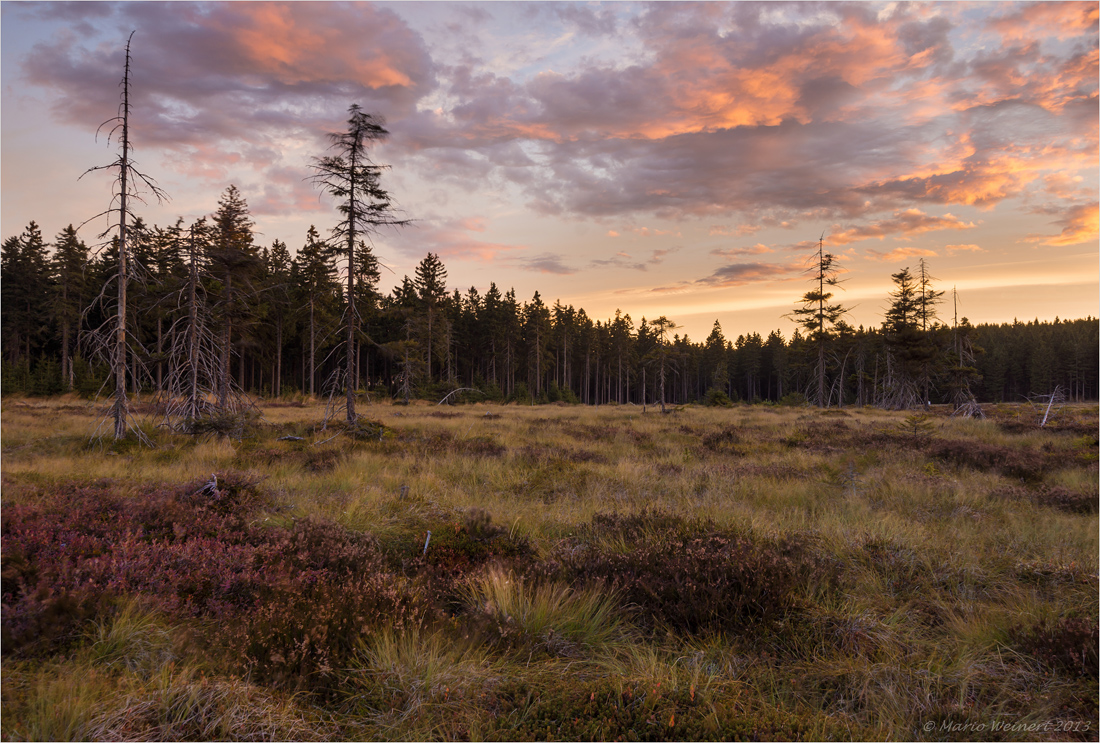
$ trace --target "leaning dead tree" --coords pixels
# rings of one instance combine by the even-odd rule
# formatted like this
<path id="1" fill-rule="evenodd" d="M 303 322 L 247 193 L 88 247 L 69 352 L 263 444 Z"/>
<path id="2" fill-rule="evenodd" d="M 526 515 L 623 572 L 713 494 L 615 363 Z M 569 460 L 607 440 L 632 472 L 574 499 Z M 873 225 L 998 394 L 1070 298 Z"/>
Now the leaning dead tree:
<path id="1" fill-rule="evenodd" d="M 1039 428 L 1044 428 L 1049 421 L 1052 415 L 1057 415 L 1062 412 L 1067 402 L 1066 398 L 1065 391 L 1060 385 L 1057 385 L 1052 393 L 1040 395 L 1030 395 L 1028 399 L 1031 404 L 1038 407 L 1042 412 L 1042 416 L 1039 423 Z"/>
<path id="2" fill-rule="evenodd" d="M 332 230 L 333 248 L 347 256 L 346 306 L 344 319 L 346 355 L 343 373 L 333 384 L 343 383 L 346 393 L 344 405 L 348 424 L 355 422 L 355 340 L 360 319 L 355 306 L 355 257 L 358 241 L 375 233 L 383 226 L 404 226 L 410 221 L 399 218 L 390 196 L 381 186 L 380 175 L 387 166 L 374 164 L 368 153 L 368 146 L 389 136 L 381 118 L 363 112 L 357 103 L 350 107 L 346 131 L 331 133 L 329 137 L 334 154 L 314 160 L 312 181 L 323 191 L 336 199 L 342 219 Z"/>
<path id="3" fill-rule="evenodd" d="M 117 272 L 112 279 L 116 284 L 117 295 L 114 317 L 87 337 L 92 354 L 109 360 L 114 384 L 114 400 L 108 416 L 113 420 L 113 435 L 116 440 L 124 438 L 128 430 L 134 430 L 140 437 L 140 432 L 130 424 L 129 403 L 127 392 L 127 358 L 129 338 L 127 332 L 127 288 L 132 279 L 127 230 L 131 200 L 144 201 L 142 193 L 150 193 L 160 202 L 168 197 L 152 179 L 136 169 L 131 156 L 130 124 L 131 62 L 130 47 L 134 31 L 126 42 L 124 72 L 120 85 L 122 89 L 118 115 L 102 123 L 97 130 L 97 138 L 100 131 L 109 126 L 108 143 L 114 138 L 119 142 L 120 154 L 111 164 L 89 168 L 81 177 L 91 172 L 102 170 L 115 170 L 115 186 L 110 208 L 85 221 L 82 225 L 101 217 L 107 217 L 110 226 L 99 237 L 106 238 L 117 229 L 114 239 L 108 241 L 107 245 L 117 246 Z M 106 303 L 108 285 L 104 285 L 97 300 Z"/>

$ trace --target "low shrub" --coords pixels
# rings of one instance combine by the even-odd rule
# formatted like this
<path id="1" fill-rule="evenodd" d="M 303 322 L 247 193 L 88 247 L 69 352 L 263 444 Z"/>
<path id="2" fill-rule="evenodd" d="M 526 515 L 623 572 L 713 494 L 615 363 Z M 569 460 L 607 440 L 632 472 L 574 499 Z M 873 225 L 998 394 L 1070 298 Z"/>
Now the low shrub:
<path id="1" fill-rule="evenodd" d="M 747 708 L 732 690 L 730 699 L 720 697 L 721 687 L 705 691 L 691 687 L 662 688 L 661 682 L 629 681 L 614 679 L 589 680 L 571 677 L 533 682 L 526 678 L 511 679 L 483 694 L 483 704 L 494 712 L 490 727 L 481 733 L 486 740 L 538 740 L 549 741 L 588 740 L 796 740 L 817 739 L 821 734 L 818 723 L 826 721 L 798 717 L 782 709 Z M 836 724 L 829 737 L 843 738 L 849 731 Z"/>
<path id="2" fill-rule="evenodd" d="M 431 573 L 434 579 L 452 579 L 463 575 L 490 562 L 523 564 L 534 556 L 534 551 L 527 539 L 509 534 L 504 528 L 492 523 L 490 515 L 481 509 L 473 509 L 457 520 L 449 523 L 428 524 L 431 535 L 425 551 L 423 540 L 407 546 L 405 556 L 412 567 Z"/>
<path id="3" fill-rule="evenodd" d="M 345 458 L 345 452 L 340 449 L 332 447 L 324 448 L 312 448 L 305 451 L 303 464 L 309 472 L 320 473 L 331 471 Z"/>
<path id="4" fill-rule="evenodd" d="M 1047 486 L 1040 488 L 1032 494 L 1032 499 L 1035 503 L 1069 513 L 1089 514 L 1098 512 L 1098 499 L 1096 493 L 1085 493 L 1058 486 Z"/>
<path id="5" fill-rule="evenodd" d="M 1100 642 L 1100 628 L 1093 617 L 1064 617 L 1051 623 L 1044 621 L 1030 627 L 1017 627 L 1009 632 L 1010 640 L 1017 648 L 1036 657 L 1050 668 L 1084 678 L 1097 679 L 1100 660 L 1098 649 Z"/>
<path id="6" fill-rule="evenodd" d="M 552 562 L 538 568 L 548 577 L 562 580 L 574 586 L 601 585 L 618 592 L 626 603 L 635 607 L 636 622 L 652 632 L 662 626 L 687 634 L 718 630 L 738 631 L 781 618 L 799 607 L 799 591 L 810 584 L 835 581 L 839 573 L 835 565 L 804 545 L 792 540 L 773 542 L 719 531 L 709 524 L 690 524 L 668 514 L 656 513 L 630 517 L 606 516 L 594 518 L 591 530 L 606 535 L 615 531 L 631 548 L 625 552 L 612 544 L 569 545 L 554 552 Z"/>
<path id="7" fill-rule="evenodd" d="M 705 448 L 711 452 L 731 454 L 742 454 L 740 446 L 742 442 L 742 438 L 736 427 L 730 426 L 726 426 L 718 431 L 705 435 L 702 439 L 702 443 Z"/>
<path id="8" fill-rule="evenodd" d="M 711 387 L 706 392 L 703 398 L 703 405 L 710 407 L 729 407 L 733 405 L 733 402 L 724 390 L 719 387 Z"/>
<path id="9" fill-rule="evenodd" d="M 1038 482 L 1051 467 L 1051 462 L 1041 453 L 1032 450 L 989 444 L 973 440 L 946 440 L 932 443 L 927 450 L 927 454 L 933 458 L 959 466 L 966 466 L 982 471 L 996 471 L 1006 476 L 1030 482 Z"/>
<path id="10" fill-rule="evenodd" d="M 115 597 L 140 597 L 144 605 L 167 616 L 209 622 L 219 643 L 238 657 L 241 668 L 267 683 L 324 688 L 332 673 L 346 660 L 363 632 L 382 624 L 416 622 L 430 613 L 426 604 L 402 588 L 404 583 L 390 572 L 374 538 L 331 523 L 304 519 L 286 528 L 255 524 L 255 510 L 267 500 L 254 478 L 238 473 L 220 473 L 211 479 L 130 499 L 114 494 L 109 483 L 96 486 L 64 486 L 3 510 L 3 626 L 5 654 L 38 655 L 64 649 L 83 623 L 100 618 Z M 492 530 L 484 526 L 474 531 L 483 536 Z"/>
<path id="11" fill-rule="evenodd" d="M 365 572 L 340 577 L 313 573 L 308 580 L 300 580 L 284 574 L 282 585 L 271 591 L 264 601 L 235 621 L 218 623 L 214 630 L 216 644 L 228 650 L 238 664 L 238 670 L 258 682 L 295 691 L 305 691 L 326 699 L 337 693 L 341 674 L 350 662 L 363 638 L 383 627 L 399 631 L 419 628 L 432 616 L 429 607 L 406 588 L 405 581 L 389 573 Z"/>

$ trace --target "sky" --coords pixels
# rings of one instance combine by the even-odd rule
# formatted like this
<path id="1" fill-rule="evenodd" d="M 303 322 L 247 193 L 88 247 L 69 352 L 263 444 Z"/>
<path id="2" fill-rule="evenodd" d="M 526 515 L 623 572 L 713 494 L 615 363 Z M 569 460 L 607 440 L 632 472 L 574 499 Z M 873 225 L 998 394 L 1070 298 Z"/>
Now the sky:
<path id="1" fill-rule="evenodd" d="M 228 185 L 236 185 L 249 206 L 260 246 L 281 239 L 295 252 L 312 224 L 325 234 L 338 220 L 334 205 L 309 182 L 311 161 L 328 153 L 326 134 L 344 129 L 352 103 L 384 119 L 390 137 L 372 149 L 374 162 L 388 166 L 382 181 L 411 225 L 372 236 L 388 292 L 431 251 L 443 259 L 449 288 L 514 288 L 518 299 L 572 304 L 600 321 L 620 310 L 635 320 L 666 315 L 694 340 L 703 341 L 717 319 L 730 340 L 743 333 L 794 332 L 787 315 L 810 287 L 807 268 L 820 240 L 844 270 L 839 295 L 854 326 L 881 324 L 893 273 L 924 259 L 941 290 L 957 290 L 958 314 L 975 323 L 1097 316 L 1100 293 L 1098 262 L 1098 3 L 755 3 L 517 3 L 3 2 L 0 23 L 1 234 L 6 240 L 35 220 L 48 238 L 103 211 L 110 199 L 111 177 L 86 169 L 112 162 L 118 144 L 96 128 L 117 114 L 126 40 L 132 31 L 132 133 L 138 167 L 168 193 L 170 201 L 137 206 L 145 222 L 165 226 L 211 214 Z M 107 225 L 93 220 L 79 234 L 91 245 Z M 955 307 L 941 305 L 940 318 L 952 323 Z"/>

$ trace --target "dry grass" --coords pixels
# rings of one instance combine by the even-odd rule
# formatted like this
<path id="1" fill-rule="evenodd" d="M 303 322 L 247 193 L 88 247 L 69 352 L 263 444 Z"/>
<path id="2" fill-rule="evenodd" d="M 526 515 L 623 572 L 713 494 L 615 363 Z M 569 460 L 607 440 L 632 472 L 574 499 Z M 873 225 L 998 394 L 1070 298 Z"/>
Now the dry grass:
<path id="1" fill-rule="evenodd" d="M 871 409 L 831 411 L 769 407 L 687 408 L 665 415 L 631 406 L 369 405 L 360 410 L 378 436 L 350 437 L 336 424 L 321 432 L 321 404 L 262 405 L 262 424 L 239 440 L 181 437 L 150 427 L 156 449 L 86 441 L 102 410 L 69 397 L 50 400 L 5 399 L 0 414 L 4 505 L 24 501 L 52 483 L 109 479 L 115 492 L 132 496 L 237 469 L 259 475 L 272 506 L 256 518 L 273 527 L 309 516 L 375 535 L 406 580 L 444 607 L 444 616 L 417 628 L 369 635 L 345 676 L 345 696 L 302 699 L 234 677 L 224 657 L 194 652 L 204 626 L 147 613 L 138 598 L 89 625 L 73 656 L 4 660 L 4 733 L 10 739 L 326 738 L 435 739 L 508 737 L 505 722 L 521 737 L 858 738 L 1040 738 L 1033 730 L 990 728 L 991 723 L 1077 721 L 1079 726 L 1047 738 L 1097 739 L 1096 675 L 1075 676 L 1025 640 L 1081 618 L 1097 625 L 1098 517 L 1097 467 L 1096 406 L 1069 407 L 1061 431 L 997 425 L 1020 417 L 1006 405 L 993 410 L 995 420 L 958 420 L 936 412 L 927 434 L 907 428 L 907 414 Z M 565 549 L 628 553 L 638 545 L 629 538 L 586 531 L 598 514 L 662 513 L 756 540 L 794 539 L 839 570 L 839 580 L 797 585 L 790 612 L 739 634 L 635 633 L 630 612 L 611 588 L 579 587 L 524 576 L 525 563 L 456 563 L 443 581 L 419 556 L 427 531 L 448 529 L 457 558 L 490 543 L 490 535 L 461 536 L 463 525 L 479 510 L 491 514 L 493 532 L 528 546 L 536 565 Z M 547 728 L 556 709 L 563 716 L 558 728 Z M 289 433 L 305 441 L 278 441 Z"/>

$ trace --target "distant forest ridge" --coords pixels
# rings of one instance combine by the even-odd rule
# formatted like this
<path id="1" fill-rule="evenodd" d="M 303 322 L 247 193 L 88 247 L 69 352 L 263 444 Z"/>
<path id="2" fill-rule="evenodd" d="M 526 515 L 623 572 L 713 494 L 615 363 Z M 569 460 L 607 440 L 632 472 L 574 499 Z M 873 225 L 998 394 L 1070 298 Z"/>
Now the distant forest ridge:
<path id="1" fill-rule="evenodd" d="M 1094 318 L 973 325 L 952 315 L 951 296 L 936 288 L 925 264 L 896 273 L 886 316 L 881 328 L 851 328 L 830 290 L 834 257 L 820 252 L 810 292 L 792 299 L 791 331 L 725 337 L 717 320 L 704 342 L 689 341 L 667 317 L 592 319 L 583 308 L 547 303 L 537 292 L 525 302 L 491 284 L 488 290 L 446 291 L 446 266 L 431 253 L 389 293 L 381 293 L 378 260 L 363 243 L 354 262 L 355 308 L 360 317 L 354 341 L 356 387 L 379 397 L 439 399 L 458 390 L 450 399 L 600 404 L 762 401 L 906 407 L 923 400 L 938 403 L 1019 401 L 1059 389 L 1071 400 L 1096 400 L 1100 386 L 1098 321 Z M 345 355 L 342 317 L 348 305 L 335 250 L 311 227 L 295 257 L 280 240 L 264 247 L 255 244 L 246 204 L 234 187 L 228 188 L 211 220 L 151 228 L 138 219 L 126 232 L 133 268 L 127 307 L 130 384 L 138 393 L 160 392 L 182 363 L 180 335 L 193 308 L 186 289 L 194 270 L 196 293 L 211 363 L 227 364 L 235 388 L 250 395 L 331 394 Z M 48 245 L 33 221 L 21 234 L 3 240 L 0 274 L 4 394 L 98 393 L 109 374 L 108 360 L 87 341 L 112 318 L 117 242 L 91 252 L 70 225 Z"/>

